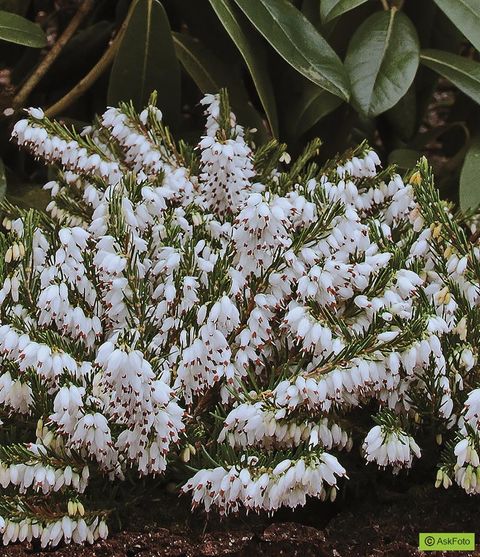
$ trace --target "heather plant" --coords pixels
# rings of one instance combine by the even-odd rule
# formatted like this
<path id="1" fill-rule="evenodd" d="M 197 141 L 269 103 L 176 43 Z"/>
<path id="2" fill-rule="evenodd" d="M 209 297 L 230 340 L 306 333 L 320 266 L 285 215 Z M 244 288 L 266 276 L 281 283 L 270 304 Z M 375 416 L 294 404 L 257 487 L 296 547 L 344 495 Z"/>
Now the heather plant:
<path id="1" fill-rule="evenodd" d="M 403 180 L 393 167 L 381 169 L 377 154 L 364 143 L 320 168 L 313 160 L 321 144 L 314 140 L 295 161 L 276 140 L 255 146 L 255 132 L 239 126 L 224 93 L 203 98 L 207 128 L 196 147 L 174 141 L 153 99 L 139 115 L 129 103 L 110 109 L 80 134 L 45 117 L 42 109 L 30 109 L 13 131 L 15 142 L 56 169 L 57 177 L 44 186 L 52 194 L 47 214 L 3 203 L 5 233 L 0 236 L 0 325 L 2 443 L 0 447 L 0 512 L 4 543 L 39 538 L 43 546 L 66 542 L 90 542 L 107 535 L 108 508 L 97 497 L 99 485 L 116 485 L 167 474 L 179 481 L 194 504 L 223 514 L 240 510 L 273 512 L 281 506 L 298 507 L 310 496 L 334 499 L 341 482 L 347 481 L 346 451 L 396 473 L 423 456 L 416 438 L 432 436 L 445 445 L 436 483 L 461 485 L 469 494 L 480 488 L 478 422 L 480 411 L 477 367 L 480 269 L 475 219 L 455 218 L 449 206 L 440 200 L 425 159 Z"/>

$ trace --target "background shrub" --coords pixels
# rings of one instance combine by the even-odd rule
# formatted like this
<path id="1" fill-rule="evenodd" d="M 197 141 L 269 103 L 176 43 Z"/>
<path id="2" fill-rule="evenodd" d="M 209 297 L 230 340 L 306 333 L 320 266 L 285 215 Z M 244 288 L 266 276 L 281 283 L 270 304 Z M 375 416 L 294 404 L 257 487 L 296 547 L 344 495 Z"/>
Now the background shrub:
<path id="1" fill-rule="evenodd" d="M 198 103 L 202 93 L 213 93 L 228 86 L 233 107 L 246 125 L 257 128 L 260 139 L 272 136 L 288 142 L 293 155 L 299 152 L 305 140 L 318 135 L 327 145 L 318 153 L 321 161 L 365 139 L 376 148 L 384 162 L 394 162 L 404 169 L 412 166 L 420 154 L 427 153 L 439 175 L 438 184 L 443 194 L 457 200 L 466 208 L 476 205 L 480 197 L 477 189 L 480 68 L 478 61 L 480 10 L 477 0 L 454 1 L 438 0 L 262 0 L 253 3 L 248 0 L 142 0 L 96 1 L 2 0 L 0 21 L 8 22 L 14 12 L 27 20 L 16 19 L 19 30 L 1 35 L 0 61 L 4 66 L 1 105 L 4 112 L 1 151 L 9 172 L 11 195 L 20 195 L 19 183 L 38 179 L 38 168 L 8 149 L 9 131 L 17 115 L 11 111 L 27 104 L 50 108 L 48 114 L 60 116 L 75 125 L 89 122 L 105 105 L 132 99 L 137 110 L 145 105 L 152 90 L 157 89 L 159 105 L 176 133 L 187 139 L 198 138 L 202 127 Z M 48 54 L 66 35 L 68 40 L 45 74 L 41 66 Z M 28 80 L 40 68 L 41 79 Z M 44 32 L 31 24 L 37 20 Z M 74 29 L 67 31 L 73 19 Z"/>

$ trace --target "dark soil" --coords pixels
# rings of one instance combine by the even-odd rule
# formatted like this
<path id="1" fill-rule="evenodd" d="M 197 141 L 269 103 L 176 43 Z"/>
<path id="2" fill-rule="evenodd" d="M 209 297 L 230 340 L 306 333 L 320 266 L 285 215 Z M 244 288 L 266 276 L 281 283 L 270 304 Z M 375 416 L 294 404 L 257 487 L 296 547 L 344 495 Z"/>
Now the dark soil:
<path id="1" fill-rule="evenodd" d="M 99 542 L 93 546 L 64 546 L 54 550 L 38 552 L 28 544 L 0 548 L 0 557 L 267 557 L 279 556 L 324 557 L 385 557 L 436 556 L 448 554 L 431 552 L 424 554 L 417 550 L 419 532 L 474 532 L 480 542 L 479 499 L 467 496 L 458 490 L 436 490 L 432 487 L 416 486 L 404 493 L 378 489 L 368 493 L 368 497 L 359 497 L 352 503 L 346 500 L 330 504 L 311 502 L 303 509 L 295 513 L 282 511 L 272 518 L 265 516 L 241 516 L 222 520 L 212 515 L 208 517 L 202 513 L 189 514 L 185 500 L 180 500 L 174 495 L 166 495 L 141 509 L 132 509 L 131 518 L 122 531 L 112 533 L 108 540 Z M 455 552 L 449 554 L 454 557 L 469 555 L 480 556 L 480 543 L 476 552 L 469 553 Z"/>

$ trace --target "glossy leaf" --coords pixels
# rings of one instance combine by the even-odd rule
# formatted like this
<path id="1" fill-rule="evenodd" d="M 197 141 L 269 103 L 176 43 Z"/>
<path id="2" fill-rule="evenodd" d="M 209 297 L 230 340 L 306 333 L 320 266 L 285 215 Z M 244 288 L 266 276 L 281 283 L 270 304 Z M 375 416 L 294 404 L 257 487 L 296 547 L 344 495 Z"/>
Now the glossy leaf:
<path id="1" fill-rule="evenodd" d="M 174 47 L 167 15 L 161 3 L 157 0 L 136 0 L 125 33 L 114 61 L 110 77 L 108 93 L 108 103 L 115 106 L 121 101 L 131 100 L 136 108 L 140 110 L 147 104 L 150 95 L 155 89 L 158 94 L 158 105 L 164 114 L 167 124 L 173 124 L 178 120 L 180 111 L 180 70 Z"/>
<path id="2" fill-rule="evenodd" d="M 256 127 L 262 132 L 266 132 L 266 127 L 263 123 L 260 115 L 250 103 L 243 83 L 235 72 L 197 39 L 182 33 L 173 32 L 172 34 L 177 55 L 185 71 L 193 80 L 202 93 L 216 93 L 222 88 L 227 88 L 232 107 L 243 123 L 252 127 Z"/>
<path id="3" fill-rule="evenodd" d="M 358 29 L 352 38 L 349 45 L 345 63 L 350 78 L 354 103 L 363 116 L 370 117 L 375 116 L 391 108 L 405 95 L 414 79 L 419 63 L 419 43 L 417 34 L 413 25 L 406 15 L 396 10 L 376 12 L 366 19 Z"/>
<path id="4" fill-rule="evenodd" d="M 438 50 L 430 49 L 421 52 L 421 62 L 450 81 L 469 97 L 480 104 L 480 63 L 454 54 Z"/>
<path id="5" fill-rule="evenodd" d="M 420 152 L 414 149 L 404 148 L 398 148 L 400 149 L 395 149 L 389 154 L 388 159 L 388 164 L 396 164 L 400 169 L 405 170 L 409 169 L 414 168 L 421 156 Z"/>
<path id="6" fill-rule="evenodd" d="M 326 23 L 343 14 L 354 9 L 359 6 L 367 2 L 369 0 L 320 0 L 320 13 L 323 23 Z"/>
<path id="7" fill-rule="evenodd" d="M 415 85 L 417 80 L 415 80 L 404 96 L 390 109 L 385 114 L 385 118 L 391 126 L 393 131 L 398 137 L 404 141 L 410 140 L 415 134 L 417 127 L 417 101 Z"/>
<path id="8" fill-rule="evenodd" d="M 294 137 L 298 138 L 310 129 L 322 119 L 342 104 L 342 100 L 321 88 L 309 82 L 300 95 L 295 100 L 287 113 L 288 127 L 290 132 Z"/>
<path id="9" fill-rule="evenodd" d="M 480 136 L 476 136 L 473 140 L 466 155 L 460 178 L 460 187 L 459 191 L 460 201 L 460 205 L 463 211 L 464 210 L 477 207 L 480 203 L 480 182 L 479 178 L 480 174 Z"/>
<path id="10" fill-rule="evenodd" d="M 249 33 L 249 31 L 237 16 L 229 0 L 210 0 L 210 4 L 243 57 L 254 82 L 256 89 L 274 136 L 278 136 L 278 123 L 275 99 L 272 85 L 269 78 L 267 64 L 264 51 L 263 46 L 253 34 Z"/>
<path id="11" fill-rule="evenodd" d="M 24 209 L 34 208 L 44 212 L 51 200 L 50 193 L 42 188 L 40 184 L 25 183 L 16 185 L 15 188 L 11 188 L 13 191 L 7 193 L 6 197 L 8 201 Z"/>
<path id="12" fill-rule="evenodd" d="M 272 46 L 291 66 L 308 79 L 333 94 L 345 100 L 349 99 L 349 89 L 347 75 L 341 61 L 335 52 L 305 16 L 287 0 L 235 0 L 256 28 Z"/>
<path id="13" fill-rule="evenodd" d="M 221 64 L 215 56 L 196 39 L 182 33 L 172 32 L 172 35 L 177 56 L 185 70 L 193 79 L 202 93 L 215 93 L 227 84 L 228 79 L 227 75 L 222 75 L 225 69 L 228 69 Z"/>
<path id="14" fill-rule="evenodd" d="M 474 46 L 480 52 L 480 4 L 479 0 L 434 0 L 436 4 L 452 22 Z"/>
<path id="15" fill-rule="evenodd" d="M 0 39 L 10 42 L 35 48 L 42 48 L 47 45 L 47 40 L 45 34 L 40 26 L 17 14 L 4 11 L 0 11 Z"/>

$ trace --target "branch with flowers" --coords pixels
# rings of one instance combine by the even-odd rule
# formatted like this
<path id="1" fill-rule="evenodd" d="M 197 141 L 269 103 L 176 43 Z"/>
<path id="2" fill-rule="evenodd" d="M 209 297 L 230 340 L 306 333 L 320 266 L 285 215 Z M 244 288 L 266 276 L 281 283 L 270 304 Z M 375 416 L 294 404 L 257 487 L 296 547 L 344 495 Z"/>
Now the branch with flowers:
<path id="1" fill-rule="evenodd" d="M 206 129 L 196 148 L 173 139 L 154 101 L 139 115 L 128 103 L 109 110 L 81 135 L 48 119 L 40 109 L 30 109 L 27 118 L 16 123 L 13 135 L 18 144 L 57 169 L 57 178 L 44 186 L 52 195 L 47 214 L 22 210 L 4 201 L 4 233 L 0 238 L 0 352 L 2 360 L 0 399 L 4 429 L 20 417 L 27 418 L 22 441 L 0 445 L 0 484 L 9 490 L 0 495 L 0 513 L 4 542 L 39 538 L 43 547 L 63 541 L 90 542 L 107 535 L 107 519 L 113 509 L 95 501 L 95 485 L 174 473 L 194 503 L 224 514 L 241 509 L 272 512 L 284 505 L 292 507 L 305 504 L 307 496 L 334 499 L 341 483 L 349 479 L 342 454 L 357 445 L 367 462 L 398 472 L 409 468 L 423 453 L 416 439 L 431 435 L 445 445 L 436 484 L 457 482 L 468 492 L 477 491 L 479 472 L 478 306 L 479 248 L 471 239 L 476 220 L 458 219 L 435 191 L 430 168 L 423 159 L 404 181 L 392 167 L 381 169 L 377 155 L 365 144 L 320 168 L 313 160 L 320 142 L 312 142 L 296 161 L 290 161 L 285 146 L 272 141 L 256 149 L 251 132 L 238 125 L 225 92 L 204 97 Z M 366 427 L 350 418 L 354 412 L 363 412 Z"/>

